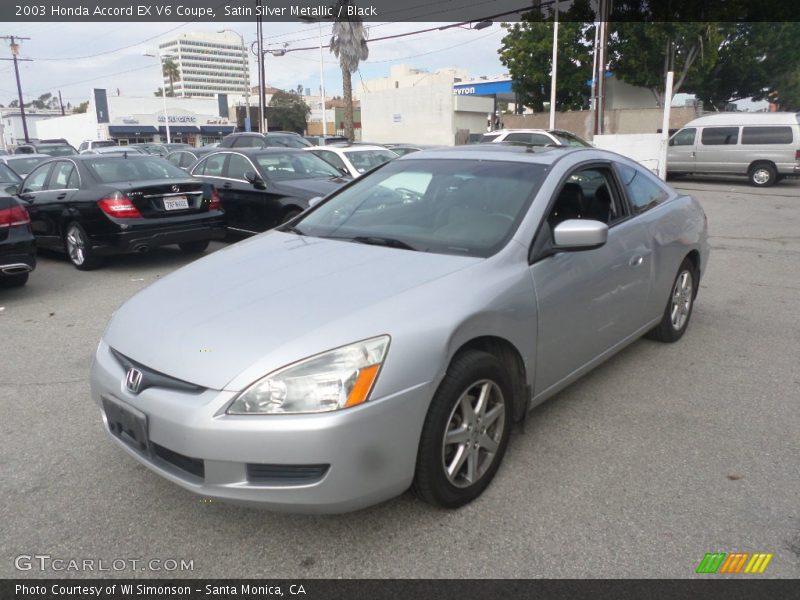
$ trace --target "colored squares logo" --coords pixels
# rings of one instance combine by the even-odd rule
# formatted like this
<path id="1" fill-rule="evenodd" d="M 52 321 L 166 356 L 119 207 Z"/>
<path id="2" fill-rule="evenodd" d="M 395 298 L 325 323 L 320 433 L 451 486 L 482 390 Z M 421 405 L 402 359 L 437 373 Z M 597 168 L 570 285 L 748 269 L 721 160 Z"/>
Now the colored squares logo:
<path id="1" fill-rule="evenodd" d="M 730 553 L 718 552 L 716 553 L 707 553 L 702 560 L 696 571 L 699 574 L 760 574 L 765 572 L 767 566 L 773 557 L 773 553 Z"/>

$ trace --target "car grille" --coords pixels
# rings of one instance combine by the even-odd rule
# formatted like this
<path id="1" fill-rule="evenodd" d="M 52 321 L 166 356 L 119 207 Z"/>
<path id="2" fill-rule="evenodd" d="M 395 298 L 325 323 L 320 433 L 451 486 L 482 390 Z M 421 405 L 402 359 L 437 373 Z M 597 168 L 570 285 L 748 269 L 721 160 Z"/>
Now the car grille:
<path id="1" fill-rule="evenodd" d="M 293 465 L 259 464 L 247 463 L 246 468 L 249 483 L 283 485 L 299 485 L 311 483 L 322 479 L 331 465 L 326 464 L 308 465 Z"/>
<path id="2" fill-rule="evenodd" d="M 153 453 L 162 460 L 181 470 L 203 480 L 205 472 L 203 460 L 189 457 L 170 450 L 151 441 L 150 444 Z"/>
<path id="3" fill-rule="evenodd" d="M 197 394 L 203 392 L 206 388 L 178 379 L 169 376 L 149 368 L 137 362 L 130 359 L 112 348 L 111 353 L 122 367 L 127 371 L 132 368 L 135 368 L 142 372 L 142 380 L 137 393 L 142 391 L 150 387 L 156 387 Z"/>

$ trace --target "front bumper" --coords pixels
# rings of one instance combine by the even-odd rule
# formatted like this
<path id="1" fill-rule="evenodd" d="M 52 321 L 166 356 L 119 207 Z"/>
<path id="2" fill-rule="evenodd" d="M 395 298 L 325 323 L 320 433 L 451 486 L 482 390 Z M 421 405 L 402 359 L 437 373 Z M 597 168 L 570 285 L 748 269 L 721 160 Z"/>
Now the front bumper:
<path id="1" fill-rule="evenodd" d="M 228 416 L 224 410 L 237 392 L 212 390 L 190 393 L 162 388 L 147 388 L 137 395 L 130 394 L 124 386 L 125 370 L 113 356 L 105 342 L 101 342 L 92 368 L 91 381 L 92 397 L 100 406 L 106 430 L 115 442 L 147 467 L 168 480 L 205 497 L 288 512 L 325 513 L 347 512 L 368 506 L 398 495 L 409 487 L 413 479 L 419 438 L 431 394 L 430 384 L 421 384 L 384 398 L 372 400 L 361 406 L 325 414 L 255 416 Z M 103 399 L 146 417 L 148 447 L 140 450 L 111 432 Z"/>

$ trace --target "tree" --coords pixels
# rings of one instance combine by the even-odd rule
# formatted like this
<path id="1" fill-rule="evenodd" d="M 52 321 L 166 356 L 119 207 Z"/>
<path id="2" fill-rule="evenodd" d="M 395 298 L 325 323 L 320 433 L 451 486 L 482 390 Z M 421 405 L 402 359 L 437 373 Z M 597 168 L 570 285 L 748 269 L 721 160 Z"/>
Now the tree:
<path id="1" fill-rule="evenodd" d="M 502 24 L 509 33 L 502 39 L 502 46 L 498 51 L 501 63 L 507 67 L 513 80 L 513 89 L 520 97 L 521 102 L 539 112 L 544 111 L 544 103 L 550 100 L 552 64 L 553 14 L 532 11 L 523 15 L 523 20 L 512 25 Z M 575 0 L 567 11 L 561 11 L 559 27 L 556 102 L 557 108 L 569 110 L 587 108 L 591 89 L 586 82 L 591 79 L 591 46 L 588 35 L 594 29 L 591 25 L 592 13 L 586 0 Z"/>
<path id="2" fill-rule="evenodd" d="M 272 109 L 269 116 L 270 124 L 277 127 L 282 130 L 293 131 L 300 133 L 304 132 L 306 128 L 307 118 L 310 113 L 310 108 L 294 90 L 290 92 L 278 91 L 273 94 L 268 106 Z"/>
<path id="3" fill-rule="evenodd" d="M 74 108 L 73 113 L 86 113 L 88 109 L 89 102 L 88 101 L 84 101 Z"/>
<path id="4" fill-rule="evenodd" d="M 163 61 L 162 68 L 163 75 L 169 79 L 169 92 L 167 96 L 174 97 L 174 82 L 180 80 L 181 76 L 179 68 L 172 58 L 168 58 Z"/>
<path id="5" fill-rule="evenodd" d="M 341 20 L 336 20 L 333 25 L 332 36 L 329 46 L 332 53 L 338 58 L 342 74 L 344 102 L 345 100 L 344 122 L 345 136 L 353 141 L 354 135 L 352 85 L 351 75 L 357 70 L 360 62 L 368 59 L 367 33 L 360 18 L 356 16 L 351 16 Z M 339 0 L 333 14 L 348 14 L 348 6 L 352 4 L 350 0 Z"/>
<path id="6" fill-rule="evenodd" d="M 158 87 L 156 91 L 154 92 L 154 96 L 161 97 L 163 94 L 163 89 L 162 87 Z M 174 92 L 170 90 L 167 90 L 165 95 L 167 96 L 165 97 L 174 97 Z"/>
<path id="7" fill-rule="evenodd" d="M 650 89 L 660 107 L 665 104 L 664 89 L 667 72 L 674 71 L 673 95 L 683 90 L 690 92 L 704 81 L 717 61 L 720 46 L 724 38 L 723 28 L 717 23 L 697 22 L 675 22 L 657 23 L 629 22 L 614 24 L 609 39 L 609 69 L 620 79 L 632 85 Z"/>

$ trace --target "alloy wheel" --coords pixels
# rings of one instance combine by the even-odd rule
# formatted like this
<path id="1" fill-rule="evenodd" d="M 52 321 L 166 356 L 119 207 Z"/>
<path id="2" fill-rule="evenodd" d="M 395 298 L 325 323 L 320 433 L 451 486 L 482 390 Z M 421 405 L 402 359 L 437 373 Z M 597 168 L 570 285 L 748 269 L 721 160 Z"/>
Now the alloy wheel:
<path id="1" fill-rule="evenodd" d="M 495 460 L 505 426 L 505 404 L 500 387 L 493 381 L 484 379 L 474 383 L 465 390 L 452 409 L 442 441 L 442 464 L 447 478 L 452 485 L 461 488 L 469 487 L 481 479 Z"/>
<path id="2" fill-rule="evenodd" d="M 772 175 L 768 169 L 764 168 L 758 168 L 753 171 L 752 178 L 753 182 L 759 185 L 763 185 L 767 184 L 770 180 Z"/>
<path id="3" fill-rule="evenodd" d="M 678 276 L 672 291 L 672 299 L 670 312 L 670 316 L 672 327 L 677 331 L 682 329 L 688 320 L 693 298 L 693 287 L 692 274 L 687 270 L 683 270 Z"/>
<path id="4" fill-rule="evenodd" d="M 85 252 L 86 242 L 81 231 L 77 226 L 73 224 L 68 229 L 65 236 L 67 251 L 71 260 L 74 264 L 79 266 L 83 264 L 85 260 Z"/>

